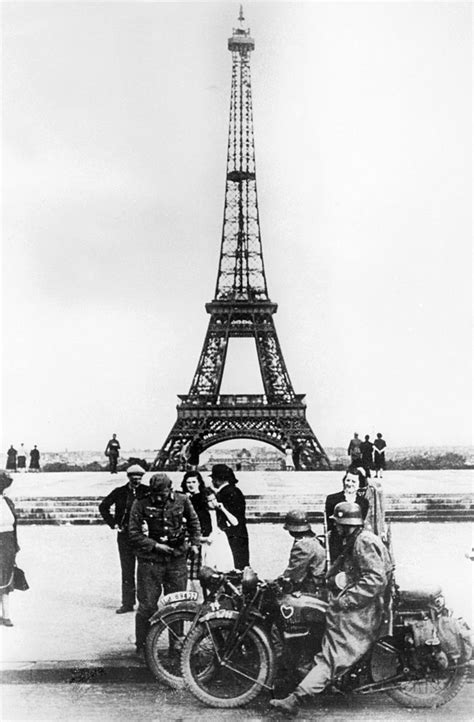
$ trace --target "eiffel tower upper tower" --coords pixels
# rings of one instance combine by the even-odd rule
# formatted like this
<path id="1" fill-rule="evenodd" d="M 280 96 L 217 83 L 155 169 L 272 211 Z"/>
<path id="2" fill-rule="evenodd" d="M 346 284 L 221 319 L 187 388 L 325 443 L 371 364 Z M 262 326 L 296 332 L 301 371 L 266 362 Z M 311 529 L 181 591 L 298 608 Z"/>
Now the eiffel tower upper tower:
<path id="1" fill-rule="evenodd" d="M 195 374 L 188 394 L 179 396 L 177 419 L 155 461 L 155 468 L 177 469 L 182 448 L 199 433 L 203 449 L 232 438 L 249 438 L 267 442 L 281 450 L 288 446 L 288 440 L 299 450 L 300 468 L 310 469 L 329 468 L 329 460 L 306 419 L 304 396 L 294 392 L 281 350 L 273 319 L 277 306 L 268 296 L 261 242 L 257 193 L 250 68 L 250 54 L 255 46 L 249 30 L 245 28 L 241 5 L 238 26 L 227 43 L 232 55 L 232 80 L 224 215 L 219 266 L 214 300 L 206 305 L 206 310 L 210 315 L 209 325 Z M 220 395 L 229 337 L 254 337 L 264 391 L 264 395 Z"/>

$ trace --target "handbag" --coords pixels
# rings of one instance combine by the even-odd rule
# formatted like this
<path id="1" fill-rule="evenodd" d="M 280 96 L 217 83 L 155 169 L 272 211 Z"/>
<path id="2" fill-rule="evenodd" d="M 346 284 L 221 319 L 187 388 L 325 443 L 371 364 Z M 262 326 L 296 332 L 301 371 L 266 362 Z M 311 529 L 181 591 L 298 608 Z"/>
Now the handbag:
<path id="1" fill-rule="evenodd" d="M 29 585 L 26 579 L 26 577 L 22 569 L 16 566 L 15 566 L 13 570 L 13 586 L 15 590 L 25 591 L 29 589 Z"/>

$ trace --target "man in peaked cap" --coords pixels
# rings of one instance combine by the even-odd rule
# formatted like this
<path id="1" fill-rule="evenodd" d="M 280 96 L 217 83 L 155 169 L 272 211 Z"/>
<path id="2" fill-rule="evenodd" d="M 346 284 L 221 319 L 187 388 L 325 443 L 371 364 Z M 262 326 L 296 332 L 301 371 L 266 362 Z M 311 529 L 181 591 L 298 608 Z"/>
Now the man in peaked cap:
<path id="1" fill-rule="evenodd" d="M 133 611 L 136 593 L 135 575 L 136 567 L 136 557 L 128 536 L 128 525 L 131 508 L 134 500 L 143 497 L 150 489 L 141 483 L 145 471 L 139 464 L 134 464 L 127 469 L 128 482 L 124 485 L 116 488 L 99 504 L 99 511 L 103 518 L 110 528 L 118 530 L 117 539 L 121 568 L 122 582 L 122 603 L 115 613 L 120 614 Z M 114 506 L 114 514 L 110 513 Z"/>
<path id="2" fill-rule="evenodd" d="M 270 704 L 282 712 L 296 717 L 303 699 L 321 693 L 332 680 L 348 669 L 363 656 L 377 637 L 383 618 L 384 603 L 383 596 L 391 577 L 392 565 L 387 551 L 379 538 L 364 528 L 360 506 L 352 502 L 340 502 L 335 508 L 332 516 L 337 531 L 344 539 L 344 550 L 327 574 L 331 590 L 326 619 L 326 630 L 323 637 L 321 652 L 314 657 L 315 665 L 298 685 L 293 693 L 283 699 L 272 699 Z M 340 572 L 345 572 L 341 579 L 335 577 Z"/>
<path id="3" fill-rule="evenodd" d="M 138 558 L 137 589 L 138 607 L 136 617 L 136 645 L 138 654 L 142 652 L 148 631 L 150 618 L 155 612 L 163 587 L 165 594 L 185 590 L 187 582 L 187 550 L 190 543 L 193 552 L 197 554 L 201 533 L 199 521 L 191 502 L 185 494 L 173 491 L 171 479 L 164 473 L 156 473 L 151 477 L 149 494 L 133 503 L 130 515 L 129 528 L 129 538 Z"/>

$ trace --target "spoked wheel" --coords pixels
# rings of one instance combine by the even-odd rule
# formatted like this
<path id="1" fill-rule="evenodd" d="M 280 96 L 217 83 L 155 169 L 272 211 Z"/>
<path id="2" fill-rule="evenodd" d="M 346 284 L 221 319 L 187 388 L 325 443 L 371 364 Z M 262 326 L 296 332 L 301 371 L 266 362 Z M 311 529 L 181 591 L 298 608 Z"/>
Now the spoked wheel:
<path id="1" fill-rule="evenodd" d="M 189 631 L 196 616 L 195 612 L 188 610 L 176 610 L 162 616 L 159 621 L 152 625 L 146 639 L 145 654 L 147 665 L 157 679 L 176 689 L 184 688 L 184 682 L 181 671 L 181 653 L 184 640 Z"/>
<path id="2" fill-rule="evenodd" d="M 231 642 L 231 631 L 234 626 L 234 620 L 226 619 L 215 619 L 201 623 L 190 633 L 185 642 L 182 655 L 182 670 L 185 681 L 191 692 L 201 701 L 210 706 L 226 708 L 238 707 L 254 699 L 262 690 L 264 685 L 269 685 L 273 676 L 274 664 L 273 654 L 266 636 L 259 628 L 252 627 L 239 642 Z"/>
<path id="3" fill-rule="evenodd" d="M 448 670 L 442 675 L 436 677 L 415 681 L 408 681 L 402 684 L 396 689 L 388 691 L 389 696 L 403 706 L 407 707 L 422 708 L 432 708 L 441 706 L 445 704 L 455 697 L 465 684 L 467 677 L 468 671 L 467 667 L 457 667 L 451 670 Z"/>

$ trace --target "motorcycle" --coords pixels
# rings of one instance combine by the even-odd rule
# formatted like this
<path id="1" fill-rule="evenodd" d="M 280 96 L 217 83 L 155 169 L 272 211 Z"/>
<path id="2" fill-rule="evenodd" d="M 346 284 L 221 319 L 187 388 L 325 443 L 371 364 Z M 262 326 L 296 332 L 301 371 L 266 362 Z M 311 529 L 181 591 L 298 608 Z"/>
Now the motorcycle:
<path id="1" fill-rule="evenodd" d="M 234 609 L 234 599 L 240 596 L 238 585 L 241 581 L 242 573 L 235 571 L 225 573 L 219 572 L 209 567 L 202 567 L 199 576 L 204 596 L 203 604 L 198 601 L 198 593 L 193 591 L 181 591 L 168 594 L 162 597 L 158 609 L 150 619 L 150 627 L 145 644 L 145 661 L 156 679 L 176 689 L 185 687 L 181 672 L 180 655 L 185 637 L 207 613 L 221 609 Z"/>
<path id="2" fill-rule="evenodd" d="M 182 672 L 187 688 L 202 702 L 213 707 L 232 708 L 248 703 L 264 691 L 273 692 L 282 667 L 294 672 L 293 689 L 308 672 L 308 663 L 320 649 L 328 604 L 323 594 L 288 593 L 276 582 L 260 581 L 250 568 L 245 568 L 242 582 L 242 592 L 234 609 L 224 609 L 203 615 L 187 637 L 182 650 Z M 435 707 L 446 703 L 456 695 L 464 685 L 472 649 L 469 630 L 463 622 L 454 619 L 446 606 L 440 589 L 403 591 L 394 586 L 391 596 L 388 626 L 366 654 L 331 684 L 340 691 L 363 694 L 385 692 L 404 707 Z"/>

